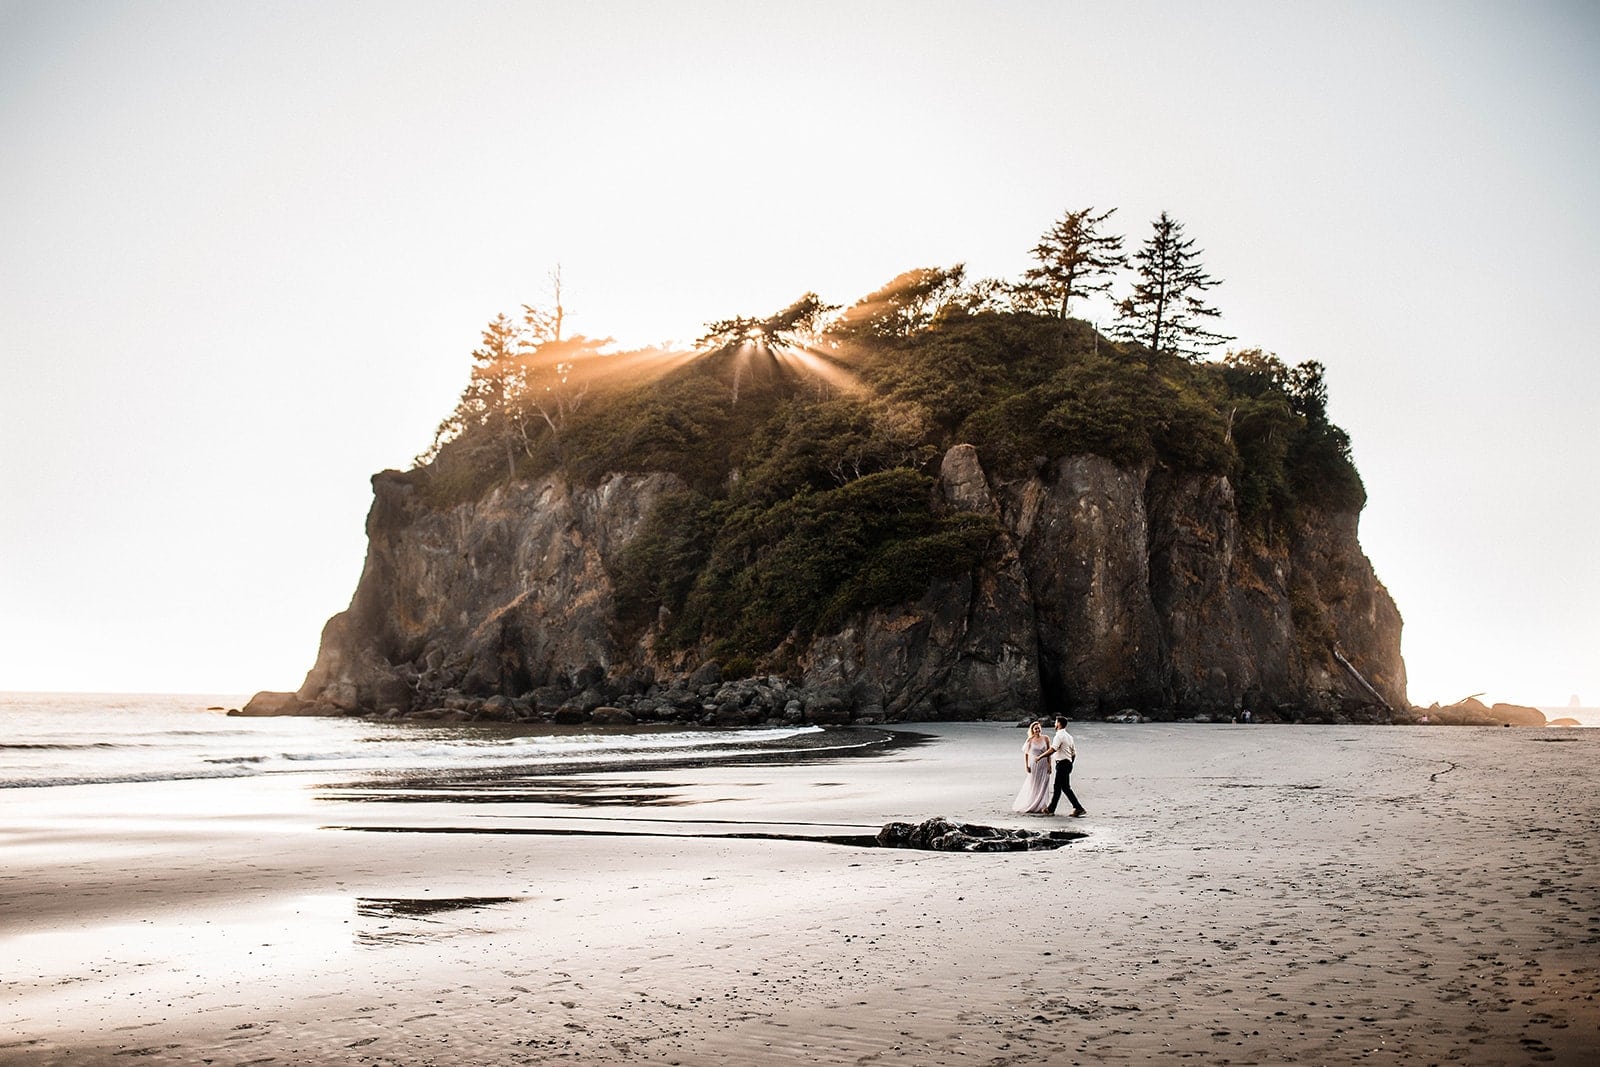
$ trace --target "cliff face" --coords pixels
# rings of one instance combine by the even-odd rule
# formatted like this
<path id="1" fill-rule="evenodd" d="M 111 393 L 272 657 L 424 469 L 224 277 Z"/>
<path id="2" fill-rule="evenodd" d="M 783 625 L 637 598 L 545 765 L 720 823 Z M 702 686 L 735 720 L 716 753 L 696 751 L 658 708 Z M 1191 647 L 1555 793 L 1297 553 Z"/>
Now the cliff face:
<path id="1" fill-rule="evenodd" d="M 438 512 L 419 505 L 411 482 L 402 474 L 385 472 L 373 478 L 375 499 L 367 520 L 368 555 L 349 610 L 332 618 L 324 629 L 319 656 L 298 694 L 302 701 L 332 705 L 339 710 L 409 708 L 420 699 L 454 690 L 475 694 L 518 694 L 553 680 L 606 675 L 636 663 L 635 650 L 620 651 L 611 631 L 614 614 L 606 562 L 631 538 L 663 492 L 679 484 L 671 475 L 615 476 L 594 489 L 574 490 L 557 478 L 495 491 L 476 503 Z"/>
<path id="2" fill-rule="evenodd" d="M 1003 528 L 992 553 L 968 573 L 936 580 L 917 601 L 857 615 L 797 652 L 801 690 L 764 683 L 760 700 L 728 690 L 706 705 L 681 675 L 697 663 L 655 655 L 653 630 L 626 635 L 618 624 L 608 566 L 677 479 L 667 474 L 614 476 L 594 489 L 570 487 L 558 477 L 498 490 L 480 501 L 437 512 L 419 505 L 407 476 L 390 472 L 375 476 L 367 563 L 349 609 L 328 622 L 316 664 L 298 694 L 301 707 L 330 712 L 415 710 L 487 696 L 521 717 L 577 706 L 580 716 L 599 703 L 634 704 L 642 715 L 734 721 L 859 717 L 901 719 L 1107 714 L 1127 708 L 1180 713 L 1328 714 L 1407 706 L 1398 612 L 1359 547 L 1353 514 L 1315 514 L 1278 549 L 1243 539 L 1227 479 L 1124 467 L 1093 455 L 1066 457 L 1025 480 L 996 486 L 986 477 L 971 446 L 958 444 L 945 455 L 938 482 L 942 508 L 989 513 Z M 700 677 L 700 695 L 721 679 Z"/>
<path id="3" fill-rule="evenodd" d="M 1014 538 L 1005 532 L 999 539 L 998 550 L 965 576 L 936 580 L 917 602 L 866 613 L 837 633 L 817 637 L 802 660 L 805 684 L 855 692 L 871 717 L 879 707 L 889 719 L 957 719 L 1016 716 L 1040 708 L 1042 695 L 1036 632 L 1038 625 L 1027 576 Z M 947 453 L 941 465 L 939 491 L 945 507 L 1000 517 L 1000 508 L 971 446 L 958 446 Z"/>
<path id="4" fill-rule="evenodd" d="M 1073 712 L 1162 707 L 1211 713 L 1296 706 L 1322 713 L 1349 703 L 1406 706 L 1399 614 L 1359 547 L 1355 515 L 1316 513 L 1283 550 L 1245 543 L 1239 533 L 1231 486 L 1223 476 L 1172 475 L 1118 466 L 1098 456 L 1061 459 L 1046 475 L 1006 489 L 1006 523 L 1018 536 L 1038 617 L 1038 648 L 1045 687 Z M 1340 650 L 1354 670 L 1339 665 Z"/>

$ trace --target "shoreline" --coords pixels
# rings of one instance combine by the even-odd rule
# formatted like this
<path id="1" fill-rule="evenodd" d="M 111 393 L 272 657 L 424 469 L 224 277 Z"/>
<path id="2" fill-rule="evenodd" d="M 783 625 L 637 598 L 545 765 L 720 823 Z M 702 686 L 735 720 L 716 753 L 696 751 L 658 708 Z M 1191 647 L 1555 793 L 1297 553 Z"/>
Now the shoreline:
<path id="1" fill-rule="evenodd" d="M 911 724 L 925 742 L 848 759 L 485 775 L 468 786 L 375 781 L 366 800 L 339 795 L 352 783 L 308 775 L 14 791 L 0 820 L 0 946 L 19 966 L 0 980 L 0 1064 L 84 1063 L 135 1054 L 152 1063 L 742 1063 L 1153 1062 L 1188 1054 L 1230 1063 L 1582 1062 L 1600 1053 L 1600 803 L 1592 786 L 1600 734 L 1486 728 L 1430 731 L 1328 727 L 1073 724 L 1082 754 L 1073 781 L 1091 814 L 1079 821 L 1010 814 L 1020 735 L 1010 724 Z M 961 854 L 858 848 L 813 838 L 937 815 L 1000 826 L 1085 829 L 1090 837 L 1053 852 Z M 711 829 L 800 835 L 810 840 L 698 836 Z"/>

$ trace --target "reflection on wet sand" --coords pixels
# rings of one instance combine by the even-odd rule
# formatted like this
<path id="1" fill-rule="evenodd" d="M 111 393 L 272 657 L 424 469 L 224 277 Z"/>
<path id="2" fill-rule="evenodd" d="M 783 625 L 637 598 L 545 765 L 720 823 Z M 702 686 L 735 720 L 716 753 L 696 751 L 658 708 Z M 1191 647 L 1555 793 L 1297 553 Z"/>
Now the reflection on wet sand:
<path id="1" fill-rule="evenodd" d="M 684 838 L 807 842 L 856 848 L 905 847 L 945 851 L 988 852 L 1059 848 L 1089 835 L 1081 832 L 1011 830 L 933 819 L 951 839 L 935 844 L 933 834 L 912 835 L 910 824 L 869 825 L 662 818 L 569 815 L 558 809 L 639 809 L 685 807 L 737 800 L 727 789 L 759 794 L 768 784 L 760 781 L 722 781 L 722 789 L 709 791 L 700 776 L 683 777 L 681 771 L 813 763 L 825 755 L 881 755 L 929 742 L 924 734 L 855 728 L 798 735 L 756 751 L 720 750 L 713 755 L 689 754 L 650 763 L 658 781 L 618 779 L 616 763 L 567 763 L 532 774 L 527 767 L 390 773 L 377 778 L 321 788 L 318 801 L 364 805 L 408 805 L 407 821 L 384 820 L 378 813 L 368 822 L 326 825 L 322 829 L 400 834 L 631 838 Z M 836 783 L 818 783 L 814 788 L 843 787 Z"/>
<path id="2" fill-rule="evenodd" d="M 325 827 L 329 829 L 387 833 L 459 834 L 480 834 L 577 837 L 647 838 L 705 838 L 709 839 L 794 841 L 862 847 L 877 847 L 876 828 L 869 833 L 816 835 L 742 830 L 719 833 L 650 831 L 542 826 L 465 826 L 362 825 Z"/>
<path id="3" fill-rule="evenodd" d="M 489 907 L 522 901 L 523 897 L 505 896 L 498 897 L 406 898 L 377 898 L 359 897 L 355 902 L 357 916 L 365 917 L 417 919 L 423 921 L 434 921 L 432 917 L 445 912 Z"/>
<path id="4" fill-rule="evenodd" d="M 652 807 L 685 805 L 697 802 L 686 799 L 668 782 L 620 783 L 575 780 L 568 776 L 549 778 L 528 778 L 516 777 L 487 781 L 480 779 L 456 782 L 429 781 L 410 787 L 395 787 L 389 782 L 383 787 L 345 786 L 319 793 L 318 799 L 334 801 L 400 803 L 438 803 L 467 805 L 537 803 L 581 807 Z"/>
<path id="5" fill-rule="evenodd" d="M 520 902 L 526 898 L 513 896 L 495 897 L 435 897 L 384 898 L 360 897 L 355 899 L 356 916 L 366 919 L 388 920 L 379 923 L 375 929 L 360 929 L 354 934 L 355 943 L 367 947 L 381 947 L 387 945 L 436 941 L 448 937 L 491 933 L 485 929 L 444 923 L 437 916 L 467 910 L 476 910 Z"/>

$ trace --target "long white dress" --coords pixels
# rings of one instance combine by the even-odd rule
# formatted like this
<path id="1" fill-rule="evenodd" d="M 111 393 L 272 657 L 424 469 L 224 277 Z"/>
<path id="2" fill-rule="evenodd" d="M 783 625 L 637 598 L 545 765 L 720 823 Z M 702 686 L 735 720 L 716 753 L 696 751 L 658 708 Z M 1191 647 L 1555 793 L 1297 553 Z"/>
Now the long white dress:
<path id="1" fill-rule="evenodd" d="M 1013 811 L 1021 813 L 1042 813 L 1047 812 L 1052 793 L 1053 784 L 1050 759 L 1044 758 L 1050 744 L 1048 739 L 1041 737 L 1036 741 L 1030 737 L 1024 744 L 1023 750 L 1031 766 L 1012 806 Z"/>

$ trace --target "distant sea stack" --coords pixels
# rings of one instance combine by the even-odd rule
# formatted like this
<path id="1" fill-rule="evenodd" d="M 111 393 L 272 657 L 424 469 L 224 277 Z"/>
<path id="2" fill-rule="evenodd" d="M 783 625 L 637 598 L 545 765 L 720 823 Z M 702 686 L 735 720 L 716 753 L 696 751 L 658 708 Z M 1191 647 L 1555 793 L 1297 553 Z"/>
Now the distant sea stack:
<path id="1" fill-rule="evenodd" d="M 327 622 L 317 660 L 297 694 L 260 694 L 245 712 L 582 722 L 823 723 L 1066 716 L 1345 721 L 1409 719 L 1399 613 L 1357 542 L 1363 495 L 1343 433 L 1326 421 L 1320 366 L 1291 367 L 1257 351 L 1208 362 L 1105 337 L 1077 319 L 983 305 L 954 271 L 908 272 L 831 320 L 813 295 L 768 319 L 721 322 L 693 359 L 652 359 L 546 334 L 508 342 L 508 319 L 490 325 L 463 403 L 415 468 L 374 475 L 366 562 L 349 608 Z M 522 397 L 480 387 L 516 358 Z"/>
<path id="2" fill-rule="evenodd" d="M 1577 725 L 1576 720 L 1566 719 L 1548 721 L 1544 713 L 1537 708 L 1506 703 L 1487 705 L 1475 697 L 1469 697 L 1450 705 L 1434 704 L 1422 711 L 1420 720 L 1430 725 L 1511 726 Z"/>

